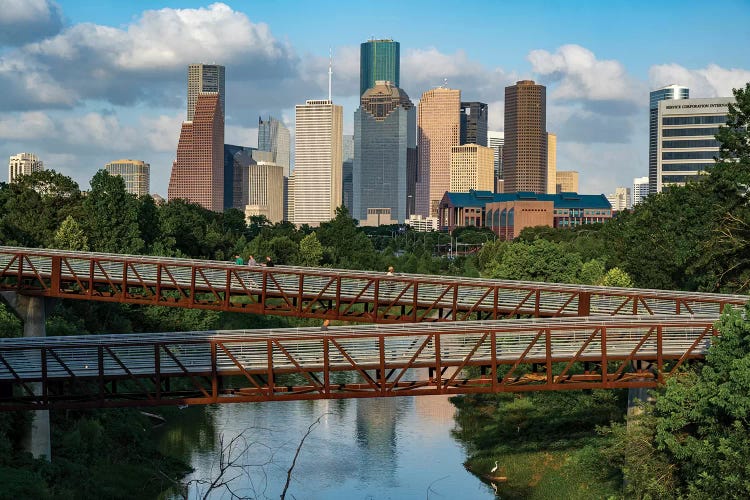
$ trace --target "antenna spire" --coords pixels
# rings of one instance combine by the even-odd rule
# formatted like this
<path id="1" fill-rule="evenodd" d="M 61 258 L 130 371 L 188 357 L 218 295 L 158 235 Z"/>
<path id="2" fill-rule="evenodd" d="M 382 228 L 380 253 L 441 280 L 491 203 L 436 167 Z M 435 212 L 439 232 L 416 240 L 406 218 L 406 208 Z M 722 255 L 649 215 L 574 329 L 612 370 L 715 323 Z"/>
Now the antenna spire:
<path id="1" fill-rule="evenodd" d="M 328 82 L 328 100 L 332 102 L 332 50 L 330 46 L 329 47 L 329 61 Z"/>

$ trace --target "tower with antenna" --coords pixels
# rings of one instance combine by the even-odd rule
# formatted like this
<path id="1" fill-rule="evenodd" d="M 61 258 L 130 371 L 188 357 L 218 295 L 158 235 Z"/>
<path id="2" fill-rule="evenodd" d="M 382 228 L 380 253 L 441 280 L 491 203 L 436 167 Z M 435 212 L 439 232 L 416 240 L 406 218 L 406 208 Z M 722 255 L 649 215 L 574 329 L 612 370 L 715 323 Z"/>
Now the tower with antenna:
<path id="1" fill-rule="evenodd" d="M 328 100 L 332 102 L 332 50 L 330 46 L 329 47 L 329 58 L 328 81 Z"/>

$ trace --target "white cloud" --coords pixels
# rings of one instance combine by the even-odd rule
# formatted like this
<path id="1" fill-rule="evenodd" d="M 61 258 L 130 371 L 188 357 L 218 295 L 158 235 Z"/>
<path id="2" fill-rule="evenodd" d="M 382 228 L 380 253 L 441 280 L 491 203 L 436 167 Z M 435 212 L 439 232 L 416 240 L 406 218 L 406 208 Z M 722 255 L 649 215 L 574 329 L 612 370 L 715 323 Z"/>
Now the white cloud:
<path id="1" fill-rule="evenodd" d="M 542 49 L 530 51 L 528 58 L 534 72 L 540 76 L 543 83 L 552 84 L 552 90 L 548 95 L 548 99 L 559 100 L 589 102 L 604 101 L 608 102 L 621 101 L 642 105 L 643 84 L 630 76 L 618 60 L 598 60 L 593 52 L 578 45 L 563 45 L 554 54 Z"/>
<path id="2" fill-rule="evenodd" d="M 652 89 L 656 89 L 667 85 L 674 84 L 687 86 L 690 90 L 690 96 L 694 98 L 724 97 L 732 95 L 732 88 L 744 88 L 745 84 L 750 81 L 750 70 L 735 68 L 726 69 L 715 64 L 710 64 L 706 68 L 698 69 L 689 69 L 675 63 L 652 66 L 649 71 L 649 82 Z"/>
<path id="3" fill-rule="evenodd" d="M 0 5 L 0 45 L 21 45 L 28 42 L 41 39 L 59 32 L 62 27 L 62 19 L 60 10 L 55 1 L 47 0 L 1 0 Z"/>
<path id="4" fill-rule="evenodd" d="M 0 140 L 33 140 L 38 138 L 47 136 L 54 133 L 55 129 L 54 123 L 46 113 L 36 111 L 34 112 L 28 112 L 15 115 L 5 115 L 0 120 Z"/>

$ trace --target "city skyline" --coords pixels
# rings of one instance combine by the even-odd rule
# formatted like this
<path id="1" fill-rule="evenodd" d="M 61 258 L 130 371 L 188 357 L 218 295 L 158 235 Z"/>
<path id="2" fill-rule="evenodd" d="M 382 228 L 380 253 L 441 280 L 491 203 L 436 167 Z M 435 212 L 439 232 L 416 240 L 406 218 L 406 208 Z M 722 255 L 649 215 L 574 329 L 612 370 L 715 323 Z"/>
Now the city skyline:
<path id="1" fill-rule="evenodd" d="M 681 2 L 680 24 L 691 28 L 691 34 L 676 51 L 668 29 L 675 2 L 651 6 L 649 18 L 640 17 L 630 1 L 579 9 L 541 1 L 525 7 L 478 2 L 471 5 L 484 13 L 474 25 L 470 44 L 448 7 L 425 9 L 426 1 L 410 5 L 415 16 L 371 12 L 361 3 L 302 6 L 292 12 L 273 3 L 148 2 L 149 10 L 134 4 L 105 0 L 93 6 L 80 1 L 1 0 L 0 29 L 0 77 L 7 91 L 0 98 L 0 153 L 6 157 L 28 150 L 44 158 L 45 166 L 72 177 L 85 189 L 98 166 L 119 157 L 136 157 L 152 165 L 152 191 L 164 196 L 186 106 L 184 83 L 186 66 L 197 62 L 226 66 L 226 143 L 257 147 L 257 116 L 278 116 L 287 128 L 294 131 L 294 105 L 306 100 L 327 98 L 328 46 L 333 52 L 333 101 L 344 106 L 344 134 L 351 134 L 358 100 L 360 44 L 373 37 L 398 41 L 401 49 L 401 87 L 413 97 L 447 81 L 449 87 L 461 90 L 462 100 L 486 102 L 489 106 L 488 129 L 502 131 L 504 87 L 527 77 L 548 86 L 547 129 L 558 135 L 557 169 L 580 171 L 581 193 L 608 193 L 648 173 L 648 92 L 669 84 L 687 85 L 693 98 L 724 97 L 750 79 L 750 63 L 741 49 L 750 41 L 750 34 L 741 31 L 731 44 L 721 44 L 722 32 L 703 20 L 706 11 L 696 2 Z M 710 4 L 716 13 L 729 13 L 736 23 L 750 18 L 750 5 L 729 0 Z M 532 17 L 539 28 L 523 31 L 516 21 Z M 319 11 L 327 5 L 338 15 L 326 20 Z M 419 11 L 420 23 L 413 22 Z"/>

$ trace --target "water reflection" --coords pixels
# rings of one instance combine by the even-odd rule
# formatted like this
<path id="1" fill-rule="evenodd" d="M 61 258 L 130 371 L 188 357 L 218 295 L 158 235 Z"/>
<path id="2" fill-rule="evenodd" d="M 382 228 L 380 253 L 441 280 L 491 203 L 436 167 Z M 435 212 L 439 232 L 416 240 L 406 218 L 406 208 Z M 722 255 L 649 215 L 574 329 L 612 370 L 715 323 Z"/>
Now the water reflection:
<path id="1" fill-rule="evenodd" d="M 190 461 L 196 470 L 190 478 L 212 479 L 217 471 L 220 436 L 227 442 L 242 432 L 250 445 L 239 461 L 248 467 L 230 484 L 235 494 L 257 498 L 278 498 L 283 488 L 287 473 L 299 444 L 310 424 L 320 417 L 320 423 L 307 437 L 295 465 L 287 497 L 301 499 L 494 498 L 491 490 L 463 468 L 466 453 L 452 437 L 454 407 L 444 395 L 352 400 L 332 400 L 224 405 L 206 408 L 205 416 L 213 422 L 213 447 L 207 447 L 209 441 L 204 431 L 194 428 L 192 422 L 182 421 L 168 424 L 167 436 L 183 436 L 177 440 L 165 437 L 161 442 L 167 450 L 175 441 L 178 445 L 195 444 Z M 230 498 L 228 490 L 218 489 L 208 497 L 213 499 Z M 190 499 L 206 492 L 205 488 L 190 490 Z M 184 439 L 184 434 L 199 433 L 193 440 Z"/>

